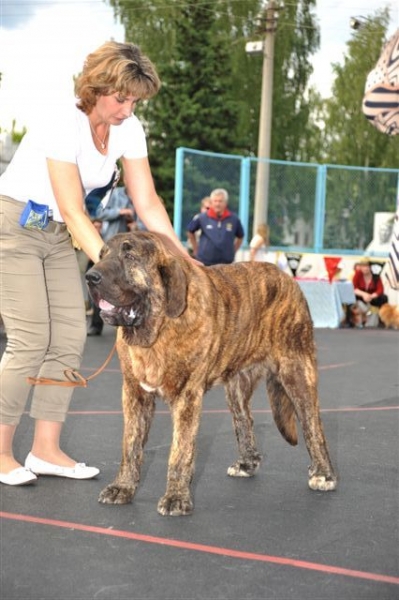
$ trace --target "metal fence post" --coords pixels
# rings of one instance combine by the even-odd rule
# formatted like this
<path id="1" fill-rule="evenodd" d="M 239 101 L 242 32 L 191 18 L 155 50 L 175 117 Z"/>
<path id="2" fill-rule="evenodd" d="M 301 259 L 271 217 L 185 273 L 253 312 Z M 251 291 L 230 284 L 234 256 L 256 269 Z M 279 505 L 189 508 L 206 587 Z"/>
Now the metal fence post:
<path id="1" fill-rule="evenodd" d="M 241 160 L 240 169 L 240 183 L 239 206 L 239 216 L 240 220 L 243 225 L 245 234 L 244 237 L 244 246 L 246 246 L 248 242 L 249 222 L 249 206 L 250 184 L 250 159 L 245 157 Z"/>
<path id="2" fill-rule="evenodd" d="M 184 148 L 180 147 L 176 149 L 175 183 L 174 200 L 174 219 L 173 223 L 175 231 L 181 241 L 182 218 L 183 198 L 183 186 L 184 164 Z"/>
<path id="3" fill-rule="evenodd" d="M 326 190 L 326 179 L 327 169 L 325 165 L 319 165 L 317 169 L 317 174 L 315 196 L 315 207 L 314 230 L 314 251 L 317 253 L 322 252 L 323 248 L 324 230 L 325 212 Z"/>

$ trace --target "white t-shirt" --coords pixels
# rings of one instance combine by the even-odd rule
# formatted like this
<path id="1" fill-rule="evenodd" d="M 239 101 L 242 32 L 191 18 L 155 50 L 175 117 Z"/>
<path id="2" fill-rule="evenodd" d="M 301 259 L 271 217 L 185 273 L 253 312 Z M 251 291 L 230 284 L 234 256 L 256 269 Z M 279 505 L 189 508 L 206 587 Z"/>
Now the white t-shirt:
<path id="1" fill-rule="evenodd" d="M 24 203 L 30 199 L 38 203 L 48 205 L 53 212 L 54 219 L 58 221 L 62 220 L 51 186 L 46 160 L 48 158 L 77 164 L 82 182 L 84 198 L 91 190 L 105 186 L 110 182 L 117 160 L 122 157 L 129 158 L 141 158 L 147 156 L 147 147 L 144 130 L 138 119 L 134 114 L 117 126 L 110 125 L 108 148 L 107 155 L 102 155 L 96 148 L 93 141 L 88 116 L 74 105 L 68 110 L 60 112 L 54 118 L 50 117 L 41 125 L 32 127 L 24 136 L 10 164 L 0 178 L 0 193 Z"/>
<path id="2" fill-rule="evenodd" d="M 263 262 L 267 262 L 268 249 L 267 248 L 263 238 L 260 234 L 256 233 L 252 239 L 250 243 L 250 248 L 255 250 L 255 261 Z"/>

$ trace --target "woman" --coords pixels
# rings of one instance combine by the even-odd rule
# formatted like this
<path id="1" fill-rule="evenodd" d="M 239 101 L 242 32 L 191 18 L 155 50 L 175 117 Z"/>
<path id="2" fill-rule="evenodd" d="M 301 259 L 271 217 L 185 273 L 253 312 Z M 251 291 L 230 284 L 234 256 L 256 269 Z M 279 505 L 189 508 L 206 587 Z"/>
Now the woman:
<path id="1" fill-rule="evenodd" d="M 30 415 L 36 420 L 32 447 L 23 467 L 13 455 L 13 438 L 31 390 L 26 377 L 42 377 L 63 380 L 65 368 L 79 369 L 86 336 L 85 307 L 79 271 L 70 235 L 95 264 L 104 241 L 90 220 L 98 199 L 115 181 L 116 160 L 121 159 L 126 187 L 139 217 L 148 229 L 165 235 L 173 251 L 191 260 L 174 232 L 165 209 L 156 192 L 151 174 L 143 128 L 133 113 L 138 101 L 153 97 L 160 88 L 159 78 L 150 60 L 133 44 L 108 42 L 89 55 L 75 85 L 76 99 L 69 111 L 58 115 L 54 121 L 48 119 L 39 130 L 31 129 L 24 137 L 8 168 L 0 179 L 0 305 L 7 336 L 7 345 L 0 364 L 1 387 L 0 406 L 0 483 L 18 485 L 34 482 L 38 474 L 50 474 L 79 479 L 93 478 L 100 470 L 77 462 L 60 448 L 60 435 L 74 388 L 58 386 L 35 386 L 33 391 Z M 90 210 L 85 210 L 85 199 L 90 193 Z"/>
<path id="2" fill-rule="evenodd" d="M 388 301 L 387 297 L 384 293 L 383 283 L 379 275 L 374 275 L 371 270 L 371 264 L 368 258 L 362 258 L 357 265 L 355 271 L 352 281 L 356 299 L 355 312 L 356 317 L 354 320 L 357 327 L 367 324 L 367 317 L 372 307 L 380 307 Z"/>
<path id="3" fill-rule="evenodd" d="M 260 261 L 264 262 L 266 261 L 269 244 L 269 228 L 267 224 L 262 224 L 258 226 L 255 236 L 252 239 L 250 243 L 250 261 Z"/>

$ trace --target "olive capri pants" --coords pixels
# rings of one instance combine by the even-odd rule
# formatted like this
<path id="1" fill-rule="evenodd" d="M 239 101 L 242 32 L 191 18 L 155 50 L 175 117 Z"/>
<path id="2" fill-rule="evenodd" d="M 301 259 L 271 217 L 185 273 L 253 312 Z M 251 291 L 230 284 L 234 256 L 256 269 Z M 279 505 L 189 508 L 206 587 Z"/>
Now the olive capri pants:
<path id="1" fill-rule="evenodd" d="M 0 313 L 4 323 L 7 337 L 7 344 L 0 363 L 0 424 L 17 425 L 26 406 L 32 387 L 27 381 L 27 377 L 39 377 L 65 380 L 64 370 L 68 368 L 76 369 L 80 367 L 86 336 L 85 306 L 81 278 L 74 249 L 65 225 L 51 221 L 45 230 L 31 230 L 23 228 L 18 221 L 25 204 L 0 195 Z M 30 416 L 36 419 L 61 422 L 65 420 L 74 387 L 38 385 L 33 387 Z"/>

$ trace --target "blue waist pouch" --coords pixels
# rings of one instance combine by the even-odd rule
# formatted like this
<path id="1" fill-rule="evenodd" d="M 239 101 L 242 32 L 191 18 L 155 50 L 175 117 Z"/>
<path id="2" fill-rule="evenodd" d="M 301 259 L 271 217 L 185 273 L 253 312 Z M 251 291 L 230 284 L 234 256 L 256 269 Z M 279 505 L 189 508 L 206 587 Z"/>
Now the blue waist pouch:
<path id="1" fill-rule="evenodd" d="M 21 214 L 19 221 L 20 225 L 28 229 L 37 229 L 41 230 L 47 227 L 49 220 L 49 209 L 48 205 L 39 204 L 29 199 L 24 209 Z"/>

